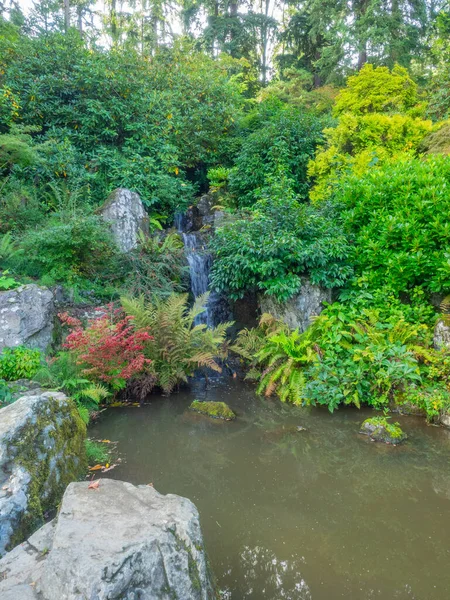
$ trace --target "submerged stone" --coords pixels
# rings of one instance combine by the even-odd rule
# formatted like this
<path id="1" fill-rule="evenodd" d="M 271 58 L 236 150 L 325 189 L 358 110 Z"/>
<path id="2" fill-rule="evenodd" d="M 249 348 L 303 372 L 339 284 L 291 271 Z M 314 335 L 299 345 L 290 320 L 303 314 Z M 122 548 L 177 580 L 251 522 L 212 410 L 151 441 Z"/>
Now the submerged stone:
<path id="1" fill-rule="evenodd" d="M 223 402 L 204 401 L 194 400 L 189 408 L 194 411 L 212 418 L 225 420 L 227 421 L 234 420 L 236 417 L 235 413 L 232 411 L 230 407 Z"/>
<path id="2" fill-rule="evenodd" d="M 361 426 L 360 433 L 369 436 L 374 441 L 382 442 L 394 445 L 396 445 L 407 439 L 407 435 L 402 430 L 398 423 L 389 423 L 385 417 L 372 417 L 364 421 Z"/>

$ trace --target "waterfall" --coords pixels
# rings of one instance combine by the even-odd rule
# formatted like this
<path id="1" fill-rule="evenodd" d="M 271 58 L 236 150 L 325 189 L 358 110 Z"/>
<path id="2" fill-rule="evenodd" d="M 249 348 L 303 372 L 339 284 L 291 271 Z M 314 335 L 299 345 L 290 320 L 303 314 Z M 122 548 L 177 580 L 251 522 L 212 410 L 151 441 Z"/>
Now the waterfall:
<path id="1" fill-rule="evenodd" d="M 175 226 L 182 237 L 185 249 L 186 258 L 189 266 L 190 282 L 192 295 L 196 298 L 208 291 L 209 283 L 209 276 L 212 264 L 212 255 L 208 252 L 203 236 L 198 232 L 193 231 L 185 232 L 189 225 L 189 221 L 185 214 L 175 214 Z M 230 320 L 230 312 L 227 300 L 223 295 L 215 291 L 211 291 L 204 311 L 196 317 L 195 324 L 205 324 L 209 327 L 213 327 L 222 322 Z"/>
<path id="2" fill-rule="evenodd" d="M 196 298 L 208 291 L 209 278 L 209 274 L 212 262 L 211 255 L 206 252 L 201 238 L 198 233 L 181 233 L 183 239 L 187 261 L 188 261 L 192 295 Z M 203 323 L 210 326 L 209 303 L 208 299 L 204 312 L 198 315 L 195 320 L 195 324 L 199 324 Z"/>

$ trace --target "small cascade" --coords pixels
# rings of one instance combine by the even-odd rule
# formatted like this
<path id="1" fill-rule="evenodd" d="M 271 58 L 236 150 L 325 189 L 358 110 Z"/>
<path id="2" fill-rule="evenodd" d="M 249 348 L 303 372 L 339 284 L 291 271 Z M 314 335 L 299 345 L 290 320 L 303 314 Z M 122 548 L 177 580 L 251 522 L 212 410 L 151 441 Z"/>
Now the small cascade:
<path id="1" fill-rule="evenodd" d="M 186 257 L 189 265 L 191 288 L 194 299 L 208 291 L 209 278 L 209 274 L 212 262 L 211 255 L 206 252 L 202 239 L 198 233 L 185 233 L 181 232 L 185 248 Z M 204 311 L 196 317 L 195 324 L 199 324 L 203 323 L 211 326 L 209 315 L 209 300 Z"/>
<path id="2" fill-rule="evenodd" d="M 194 297 L 197 298 L 208 291 L 209 283 L 209 276 L 212 264 L 212 255 L 208 252 L 203 236 L 198 232 L 194 231 L 190 231 L 190 222 L 186 215 L 178 213 L 175 217 L 174 223 L 183 240 L 187 260 L 189 267 L 191 291 Z M 214 327 L 221 322 L 230 320 L 230 312 L 227 300 L 223 295 L 215 291 L 211 291 L 204 312 L 200 314 L 196 317 L 195 324 L 205 324 L 209 327 Z"/>

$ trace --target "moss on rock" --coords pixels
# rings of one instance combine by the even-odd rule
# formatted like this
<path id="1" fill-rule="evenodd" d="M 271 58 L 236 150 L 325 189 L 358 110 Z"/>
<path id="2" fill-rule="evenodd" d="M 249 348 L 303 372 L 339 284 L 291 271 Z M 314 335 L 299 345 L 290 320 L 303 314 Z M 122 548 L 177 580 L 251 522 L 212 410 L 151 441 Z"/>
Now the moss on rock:
<path id="1" fill-rule="evenodd" d="M 189 408 L 194 411 L 201 414 L 208 416 L 212 418 L 225 420 L 227 421 L 234 420 L 236 416 L 229 406 L 223 402 L 210 402 L 204 401 L 194 400 Z"/>
<path id="2" fill-rule="evenodd" d="M 25 505 L 18 507 L 11 495 L 11 504 L 15 506 L 7 527 L 13 529 L 6 548 L 10 549 L 25 539 L 38 527 L 43 524 L 46 513 L 55 510 L 68 484 L 81 478 L 86 471 L 86 460 L 85 445 L 86 427 L 80 417 L 75 404 L 61 393 L 47 392 L 34 396 L 25 396 L 9 407 L 1 410 L 10 428 L 0 437 L 0 441 L 7 464 L 2 465 L 9 481 L 16 479 L 19 472 L 23 481 L 21 491 L 26 497 Z"/>
<path id="3" fill-rule="evenodd" d="M 407 435 L 403 431 L 398 423 L 389 423 L 387 417 L 371 417 L 363 422 L 359 433 L 367 435 L 374 441 L 383 442 L 394 445 L 396 445 L 407 439 Z"/>

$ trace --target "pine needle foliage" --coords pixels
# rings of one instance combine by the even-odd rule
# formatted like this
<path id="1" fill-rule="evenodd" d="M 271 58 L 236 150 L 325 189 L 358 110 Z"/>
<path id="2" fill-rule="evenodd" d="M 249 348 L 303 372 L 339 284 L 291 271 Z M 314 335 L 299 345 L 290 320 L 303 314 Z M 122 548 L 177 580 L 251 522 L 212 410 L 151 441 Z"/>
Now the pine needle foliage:
<path id="1" fill-rule="evenodd" d="M 221 373 L 219 359 L 225 358 L 227 351 L 226 333 L 232 322 L 223 323 L 214 328 L 207 328 L 205 324 L 196 324 L 196 317 L 202 313 L 209 294 L 199 296 L 192 307 L 188 308 L 188 294 L 173 294 L 166 298 L 155 297 L 147 302 L 143 296 L 136 298 L 122 298 L 121 303 L 127 315 L 131 316 L 136 327 L 147 330 L 154 339 L 146 343 L 145 354 L 152 362 L 152 368 L 156 376 L 156 385 L 169 395 L 176 387 L 187 380 L 198 368 L 208 368 Z"/>

